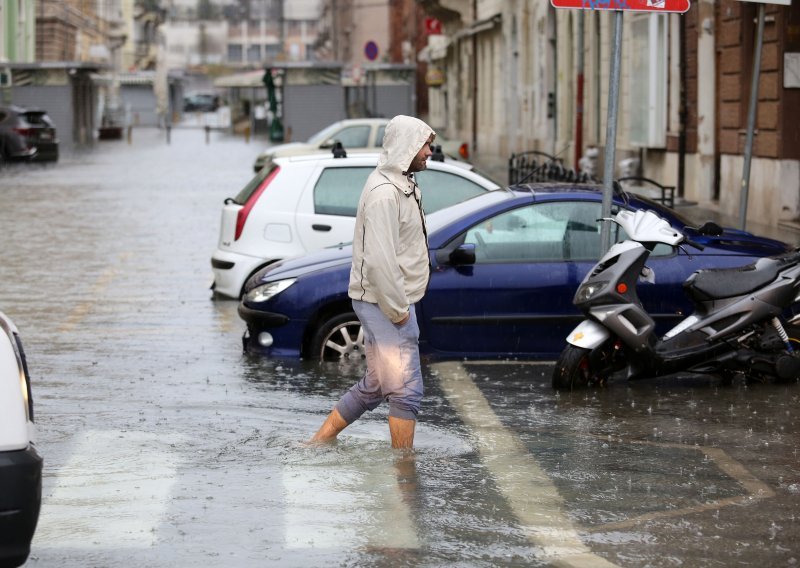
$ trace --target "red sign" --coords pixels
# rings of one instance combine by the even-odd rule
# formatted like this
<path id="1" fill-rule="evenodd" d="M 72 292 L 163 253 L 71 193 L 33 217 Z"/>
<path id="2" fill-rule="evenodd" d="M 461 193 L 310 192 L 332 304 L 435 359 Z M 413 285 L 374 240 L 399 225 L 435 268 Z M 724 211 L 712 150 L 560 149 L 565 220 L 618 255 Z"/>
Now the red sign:
<path id="1" fill-rule="evenodd" d="M 436 18 L 430 17 L 426 17 L 424 22 L 425 26 L 425 33 L 428 35 L 437 35 L 442 34 L 442 24 L 440 20 Z"/>
<path id="2" fill-rule="evenodd" d="M 629 11 L 668 12 L 674 12 L 683 13 L 689 10 L 690 6 L 690 0 L 551 0 L 551 4 L 557 8 L 570 8 L 600 10 L 622 10 Z"/>

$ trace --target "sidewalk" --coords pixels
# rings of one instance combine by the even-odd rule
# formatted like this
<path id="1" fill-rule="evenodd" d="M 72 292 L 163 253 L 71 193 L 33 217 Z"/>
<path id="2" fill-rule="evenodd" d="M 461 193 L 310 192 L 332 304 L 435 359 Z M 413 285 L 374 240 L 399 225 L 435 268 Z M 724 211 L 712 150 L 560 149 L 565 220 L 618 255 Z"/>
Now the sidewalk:
<path id="1" fill-rule="evenodd" d="M 676 198 L 675 210 L 698 226 L 708 221 L 712 221 L 724 227 L 739 228 L 739 218 L 719 212 L 718 204 L 711 202 L 696 203 L 684 201 Z M 749 221 L 746 228 L 748 232 L 758 235 L 780 240 L 795 246 L 800 246 L 800 223 L 783 222 L 775 226 Z M 487 154 L 476 154 L 471 161 L 478 170 L 502 185 L 506 185 L 508 181 L 508 158 L 502 156 Z"/>

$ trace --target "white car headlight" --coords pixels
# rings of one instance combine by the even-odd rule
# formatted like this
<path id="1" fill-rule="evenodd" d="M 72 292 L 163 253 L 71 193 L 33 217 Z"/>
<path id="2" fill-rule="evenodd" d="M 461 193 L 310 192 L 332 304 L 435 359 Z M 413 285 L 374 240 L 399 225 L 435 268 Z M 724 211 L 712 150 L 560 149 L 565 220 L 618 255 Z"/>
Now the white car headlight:
<path id="1" fill-rule="evenodd" d="M 296 278 L 291 278 L 272 282 L 259 286 L 251 290 L 246 294 L 246 298 L 248 301 L 257 303 L 264 302 L 268 300 L 287 289 L 289 287 L 296 281 Z"/>

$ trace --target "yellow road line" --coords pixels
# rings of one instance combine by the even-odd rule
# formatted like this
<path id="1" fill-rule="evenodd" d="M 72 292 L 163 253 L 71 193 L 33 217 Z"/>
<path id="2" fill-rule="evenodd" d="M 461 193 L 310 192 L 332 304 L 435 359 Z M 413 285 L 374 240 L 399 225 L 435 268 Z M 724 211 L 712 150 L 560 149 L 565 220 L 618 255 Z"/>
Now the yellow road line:
<path id="1" fill-rule="evenodd" d="M 119 271 L 117 267 L 108 267 L 98 277 L 89 291 L 89 295 L 91 299 L 77 304 L 66 319 L 58 329 L 58 333 L 67 333 L 73 331 L 85 318 L 90 312 L 93 306 L 96 302 L 96 297 L 104 291 L 117 275 Z M 132 256 L 132 252 L 124 252 L 119 255 L 119 262 L 125 262 Z"/>
<path id="2" fill-rule="evenodd" d="M 515 515 L 526 530 L 529 539 L 542 549 L 544 558 L 552 566 L 605 568 L 616 565 L 594 554 L 581 540 L 572 523 L 564 512 L 563 501 L 556 487 L 530 454 L 520 439 L 503 426 L 480 391 L 460 363 L 449 362 L 432 365 L 438 371 L 441 386 L 449 401 L 457 411 L 462 421 L 468 425 L 484 462 Z"/>

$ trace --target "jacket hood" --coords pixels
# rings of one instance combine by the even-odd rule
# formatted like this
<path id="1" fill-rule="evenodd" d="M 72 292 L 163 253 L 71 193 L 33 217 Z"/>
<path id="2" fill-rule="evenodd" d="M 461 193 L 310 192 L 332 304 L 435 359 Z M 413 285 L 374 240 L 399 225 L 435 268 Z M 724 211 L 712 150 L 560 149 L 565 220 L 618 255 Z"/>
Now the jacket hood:
<path id="1" fill-rule="evenodd" d="M 424 122 L 416 118 L 399 114 L 389 121 L 385 130 L 383 142 L 383 150 L 379 158 L 377 166 L 378 170 L 397 186 L 401 187 L 404 179 L 403 173 L 407 171 L 416 155 L 431 135 L 435 135 L 433 129 Z"/>

